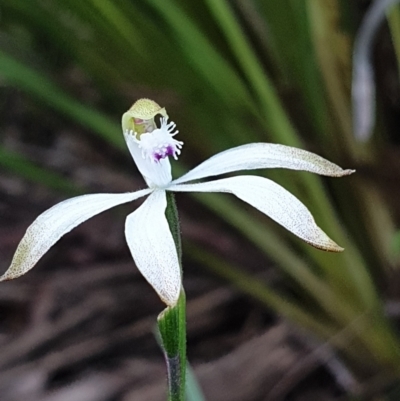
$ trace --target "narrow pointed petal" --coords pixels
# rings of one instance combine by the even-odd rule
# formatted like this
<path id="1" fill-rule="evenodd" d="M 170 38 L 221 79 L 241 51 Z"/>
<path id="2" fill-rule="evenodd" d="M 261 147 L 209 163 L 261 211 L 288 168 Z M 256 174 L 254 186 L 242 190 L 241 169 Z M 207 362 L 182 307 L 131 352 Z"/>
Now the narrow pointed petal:
<path id="1" fill-rule="evenodd" d="M 0 277 L 0 281 L 11 280 L 23 275 L 33 268 L 38 261 L 61 237 L 83 222 L 100 213 L 115 206 L 132 201 L 150 193 L 150 188 L 132 193 L 114 194 L 93 194 L 80 196 L 66 200 L 54 206 L 43 213 L 37 218 L 27 230 L 24 236 L 18 246 L 9 269 Z"/>
<path id="2" fill-rule="evenodd" d="M 165 215 L 165 211 L 167 204 L 165 191 L 160 190 L 156 190 L 139 208 L 128 216 L 126 220 L 125 231 L 126 239 L 133 258 L 138 268 L 145 278 L 153 287 L 164 303 L 170 306 L 175 305 L 179 297 L 181 286 L 181 276 L 179 263 L 175 244 Z"/>
<path id="3" fill-rule="evenodd" d="M 208 159 L 181 177 L 173 181 L 173 184 L 184 183 L 190 181 L 241 170 L 249 170 L 267 168 L 285 168 L 295 170 L 301 170 L 328 176 L 339 177 L 351 174 L 355 170 L 344 170 L 335 164 L 313 153 L 300 149 L 279 144 L 261 143 L 253 143 L 226 150 Z"/>
<path id="4" fill-rule="evenodd" d="M 288 230 L 302 239 L 315 247 L 326 251 L 337 252 L 344 250 L 328 237 L 316 224 L 313 217 L 304 204 L 300 202 L 297 198 L 281 186 L 270 180 L 262 177 L 252 176 L 238 176 L 204 183 L 177 185 L 171 185 L 168 190 L 179 192 L 227 192 L 235 195 L 271 218 Z"/>

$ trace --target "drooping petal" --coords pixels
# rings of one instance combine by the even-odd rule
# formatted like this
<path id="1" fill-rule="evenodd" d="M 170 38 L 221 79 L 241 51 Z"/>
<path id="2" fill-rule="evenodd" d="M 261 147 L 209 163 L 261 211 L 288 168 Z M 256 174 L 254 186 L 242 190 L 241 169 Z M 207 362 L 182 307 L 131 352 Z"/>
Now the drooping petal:
<path id="1" fill-rule="evenodd" d="M 265 168 L 286 168 L 294 170 L 302 170 L 327 176 L 338 177 L 348 175 L 354 172 L 354 170 L 344 170 L 335 164 L 313 153 L 300 149 L 279 144 L 261 143 L 252 143 L 223 151 L 208 159 L 181 177 L 173 181 L 173 184 L 184 183 L 190 181 L 241 170 L 249 170 Z"/>
<path id="2" fill-rule="evenodd" d="M 175 305 L 179 297 L 181 286 L 181 276 L 179 263 L 176 249 L 172 235 L 165 215 L 165 211 L 167 203 L 165 191 L 160 190 L 156 190 L 139 208 L 128 216 L 126 220 L 125 231 L 126 239 L 133 258 L 138 268 L 145 278 L 153 287 L 160 297 L 167 305 L 171 306 Z"/>
<path id="3" fill-rule="evenodd" d="M 172 178 L 170 161 L 167 157 L 156 162 L 150 160 L 143 155 L 142 150 L 139 146 L 133 134 L 127 131 L 123 133 L 129 150 L 135 163 L 146 182 L 148 186 L 152 188 L 157 187 L 162 187 L 166 185 L 171 182 Z"/>
<path id="4" fill-rule="evenodd" d="M 132 201 L 150 193 L 150 188 L 132 193 L 114 194 L 93 194 L 80 196 L 66 200 L 54 206 L 43 213 L 37 218 L 27 230 L 24 236 L 18 246 L 10 266 L 3 276 L 0 277 L 0 281 L 8 280 L 16 278 L 28 272 L 49 249 L 64 235 L 80 224 L 92 217 L 106 210 L 118 205 Z"/>
<path id="5" fill-rule="evenodd" d="M 235 195 L 242 200 L 248 203 L 274 220 L 288 230 L 310 244 L 317 248 L 327 251 L 339 252 L 344 250 L 328 237 L 316 224 L 313 217 L 308 209 L 293 195 L 281 186 L 270 180 L 262 177 L 252 176 L 239 176 L 202 183 L 194 184 L 172 185 L 167 190 L 178 192 L 227 192 Z"/>

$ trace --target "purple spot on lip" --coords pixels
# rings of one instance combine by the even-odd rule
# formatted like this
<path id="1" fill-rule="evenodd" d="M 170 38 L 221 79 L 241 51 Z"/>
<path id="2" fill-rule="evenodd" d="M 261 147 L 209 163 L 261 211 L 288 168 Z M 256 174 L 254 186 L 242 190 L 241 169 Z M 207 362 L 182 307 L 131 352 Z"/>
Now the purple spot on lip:
<path id="1" fill-rule="evenodd" d="M 175 152 L 173 151 L 175 151 L 174 147 L 169 145 L 165 148 L 156 152 L 153 153 L 153 158 L 154 156 L 155 161 L 159 161 L 169 156 L 173 156 Z"/>
<path id="2" fill-rule="evenodd" d="M 172 156 L 174 153 L 174 148 L 172 146 L 168 146 L 165 153 L 167 157 L 168 156 Z"/>

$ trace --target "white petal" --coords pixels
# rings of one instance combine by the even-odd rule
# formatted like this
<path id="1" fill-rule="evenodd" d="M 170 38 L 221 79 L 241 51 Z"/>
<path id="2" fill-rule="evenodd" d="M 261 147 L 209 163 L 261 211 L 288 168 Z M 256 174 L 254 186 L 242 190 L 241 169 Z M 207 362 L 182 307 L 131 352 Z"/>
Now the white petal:
<path id="1" fill-rule="evenodd" d="M 206 177 L 214 176 L 241 170 L 249 170 L 265 168 L 286 168 L 294 170 L 302 170 L 328 176 L 338 177 L 351 174 L 355 170 L 344 170 L 335 164 L 313 153 L 300 149 L 283 145 L 266 143 L 253 143 L 226 150 L 208 159 L 181 177 L 173 181 L 173 184 L 182 183 Z"/>
<path id="2" fill-rule="evenodd" d="M 157 162 L 151 161 L 143 156 L 142 151 L 139 146 L 132 134 L 125 132 L 124 136 L 129 150 L 135 163 L 146 182 L 149 187 L 163 187 L 170 183 L 172 179 L 171 170 L 171 166 L 168 158 L 164 158 Z"/>
<path id="3" fill-rule="evenodd" d="M 133 258 L 138 268 L 145 278 L 153 287 L 160 297 L 167 305 L 171 306 L 175 305 L 179 297 L 181 286 L 181 276 L 179 263 L 176 249 L 172 235 L 165 215 L 165 211 L 167 203 L 165 191 L 156 190 L 138 209 L 127 217 L 125 228 L 126 239 Z"/>
<path id="4" fill-rule="evenodd" d="M 24 236 L 18 246 L 9 269 L 0 277 L 0 281 L 8 280 L 16 278 L 28 272 L 38 261 L 61 237 L 86 220 L 106 210 L 118 205 L 134 200 L 151 192 L 150 188 L 132 193 L 114 194 L 93 194 L 80 196 L 66 200 L 54 206 L 43 213 L 37 218 L 27 230 Z"/>
<path id="5" fill-rule="evenodd" d="M 226 192 L 231 193 L 267 215 L 297 236 L 315 247 L 328 251 L 339 252 L 344 250 L 330 239 L 316 224 L 313 217 L 307 208 L 293 195 L 281 186 L 270 180 L 262 177 L 252 176 L 239 176 L 203 183 L 179 185 L 171 185 L 168 190 L 179 192 Z"/>

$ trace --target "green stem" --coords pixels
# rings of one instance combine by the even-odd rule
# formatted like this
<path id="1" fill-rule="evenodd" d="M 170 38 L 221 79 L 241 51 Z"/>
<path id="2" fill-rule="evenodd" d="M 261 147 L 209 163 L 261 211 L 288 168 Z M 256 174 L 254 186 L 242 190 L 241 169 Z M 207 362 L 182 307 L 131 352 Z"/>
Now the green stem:
<path id="1" fill-rule="evenodd" d="M 185 401 L 186 365 L 186 302 L 185 293 L 182 287 L 177 304 L 173 306 L 169 306 L 158 316 L 158 325 L 161 337 L 161 343 L 164 353 L 167 366 L 168 378 L 168 401 Z M 181 258 L 182 252 L 179 221 L 174 196 L 172 193 L 167 192 L 167 204 L 166 215 L 176 246 L 182 273 L 182 267 Z"/>

